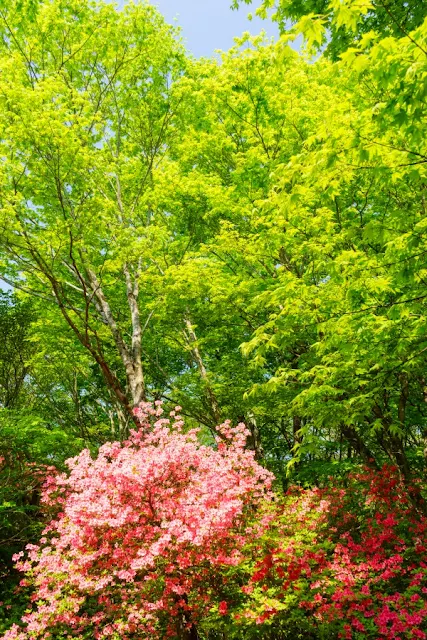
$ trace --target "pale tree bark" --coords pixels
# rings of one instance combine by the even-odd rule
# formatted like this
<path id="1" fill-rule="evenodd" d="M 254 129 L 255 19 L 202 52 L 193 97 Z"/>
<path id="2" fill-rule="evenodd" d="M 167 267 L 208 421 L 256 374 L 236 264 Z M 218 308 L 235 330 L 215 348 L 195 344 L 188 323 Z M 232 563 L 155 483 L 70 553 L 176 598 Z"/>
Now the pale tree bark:
<path id="1" fill-rule="evenodd" d="M 142 340 L 142 331 L 140 315 L 138 304 L 140 262 L 137 271 L 133 279 L 132 278 L 127 264 L 126 263 L 123 270 L 125 275 L 128 301 L 131 314 L 132 328 L 132 341 L 131 352 L 133 363 L 133 373 L 129 381 L 131 391 L 134 404 L 136 406 L 146 399 L 144 378 L 142 362 L 141 344 Z"/>
<path id="2" fill-rule="evenodd" d="M 122 333 L 115 319 L 110 306 L 105 296 L 102 288 L 93 270 L 87 268 L 87 273 L 97 308 L 101 315 L 103 320 L 110 330 L 112 336 L 125 369 L 126 377 L 132 400 L 133 406 L 136 406 L 146 398 L 141 356 L 141 338 L 142 334 L 137 299 L 138 292 L 137 277 L 133 282 L 130 275 L 129 270 L 126 264 L 124 270 L 126 281 L 128 302 L 131 310 L 132 326 L 132 348 L 128 346 L 123 338 Z"/>

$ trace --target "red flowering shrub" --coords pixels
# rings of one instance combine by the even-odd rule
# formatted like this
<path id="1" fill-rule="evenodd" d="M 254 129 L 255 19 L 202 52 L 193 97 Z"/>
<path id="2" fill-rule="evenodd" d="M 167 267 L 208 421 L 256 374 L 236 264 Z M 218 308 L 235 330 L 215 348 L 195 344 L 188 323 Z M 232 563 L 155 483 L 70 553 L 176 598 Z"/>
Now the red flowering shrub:
<path id="1" fill-rule="evenodd" d="M 93 460 L 87 450 L 67 462 L 71 473 L 50 478 L 43 499 L 59 511 L 45 530 L 39 544 L 27 546 L 28 557 L 18 563 L 35 589 L 35 609 L 23 618 L 24 627 L 15 626 L 3 636 L 3 640 L 38 638 L 114 638 L 181 636 L 209 610 L 216 587 L 217 573 L 220 567 L 237 564 L 241 558 L 241 550 L 247 541 L 246 523 L 254 515 L 254 507 L 269 497 L 272 475 L 255 462 L 253 452 L 244 450 L 247 432 L 243 424 L 233 428 L 227 423 L 221 426 L 216 449 L 199 445 L 196 429 L 184 433 L 182 419 L 172 411 L 173 421 L 160 417 L 163 409 L 146 404 L 139 412 L 142 428 L 133 432 L 128 442 L 107 444 L 100 448 L 97 458 Z M 220 604 L 221 612 L 226 611 L 226 602 Z"/>
<path id="2" fill-rule="evenodd" d="M 234 608 L 234 620 L 245 625 L 267 625 L 264 637 L 268 632 L 268 626 L 281 631 L 283 637 L 295 637 L 295 631 L 304 629 L 316 637 L 327 638 L 400 640 L 414 638 L 427 639 L 427 518 L 415 508 L 420 489 L 416 484 L 410 490 L 400 481 L 395 468 L 385 467 L 379 472 L 368 471 L 350 475 L 347 486 L 311 490 L 293 489 L 288 495 L 263 539 L 263 546 L 257 542 L 252 550 L 253 556 L 258 556 L 251 578 L 243 589 L 246 599 Z"/>

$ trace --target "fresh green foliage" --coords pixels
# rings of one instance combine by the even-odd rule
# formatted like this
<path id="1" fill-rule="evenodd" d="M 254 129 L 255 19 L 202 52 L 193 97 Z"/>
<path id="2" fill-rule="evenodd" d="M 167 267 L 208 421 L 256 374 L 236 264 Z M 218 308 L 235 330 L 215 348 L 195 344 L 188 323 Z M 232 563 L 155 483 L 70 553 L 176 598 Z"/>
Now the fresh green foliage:
<path id="1" fill-rule="evenodd" d="M 301 33 L 309 47 L 323 50 L 328 57 L 337 60 L 346 50 L 359 42 L 371 37 L 373 33 L 386 37 L 402 38 L 421 25 L 426 15 L 424 3 L 417 0 L 263 0 L 256 10 L 256 14 L 263 18 L 269 16 L 278 23 L 281 33 L 293 35 Z M 233 0 L 232 7 L 236 9 L 243 4 L 250 5 L 254 0 Z"/>
<path id="2" fill-rule="evenodd" d="M 0 307 L 0 454 L 7 462 L 0 473 L 13 477 L 13 490 L 1 488 L 7 529 L 23 543 L 22 519 L 27 517 L 31 484 L 25 484 L 27 465 L 58 465 L 85 445 L 93 450 L 109 439 L 124 441 L 135 418 L 133 408 L 145 399 L 181 405 L 190 426 L 198 426 L 203 443 L 214 445 L 215 425 L 227 418 L 245 422 L 250 431 L 248 444 L 276 475 L 278 488 L 294 480 L 305 487 L 328 487 L 331 474 L 343 482 L 362 461 L 374 469 L 393 462 L 403 487 L 424 474 L 427 445 L 427 301 L 426 170 L 427 12 L 423 2 L 326 0 L 263 2 L 257 13 L 278 20 L 283 34 L 277 43 L 245 34 L 220 61 L 187 58 L 175 32 L 149 3 L 130 4 L 119 12 L 111 4 L 86 0 L 0 1 L 0 274 L 16 295 L 2 297 Z M 303 32 L 309 54 L 318 53 L 315 61 L 293 51 L 287 43 Z M 216 604 L 207 634 L 216 638 L 225 615 Z M 419 511 L 426 511 L 422 494 L 411 503 Z M 18 451 L 18 467 L 10 462 Z"/>
<path id="3" fill-rule="evenodd" d="M 0 407 L 11 408 L 18 407 L 23 396 L 22 392 L 25 385 L 25 379 L 28 374 L 28 362 L 33 350 L 28 339 L 28 327 L 33 319 L 32 309 L 28 301 L 24 303 L 14 300 L 12 296 L 5 293 L 0 293 L 0 333 L 2 337 L 0 344 Z"/>
<path id="4" fill-rule="evenodd" d="M 411 465 L 422 466 L 425 434 L 424 230 L 426 26 L 421 26 L 408 37 L 363 36 L 335 65 L 323 59 L 309 65 L 282 41 L 270 46 L 260 38 L 243 38 L 221 61 L 186 61 L 169 28 L 152 8 L 141 4 L 118 13 L 110 6 L 66 3 L 42 3 L 25 20 L 11 8 L 4 27 L 16 36 L 4 39 L 2 144 L 4 153 L 2 195 L 4 277 L 35 301 L 37 313 L 30 338 L 37 345 L 33 377 L 42 383 L 45 398 L 53 398 L 58 419 L 66 413 L 68 429 L 77 413 L 81 437 L 102 439 L 108 431 L 126 434 L 133 405 L 146 396 L 182 403 L 186 414 L 210 429 L 225 416 L 246 421 L 252 432 L 252 444 L 282 478 L 289 461 L 343 464 L 352 456 L 375 462 L 391 458 L 408 477 Z M 58 353 L 66 354 L 59 393 L 52 394 L 58 375 Z M 148 65 L 146 51 L 157 51 Z"/>
<path id="5" fill-rule="evenodd" d="M 150 230 L 151 206 L 147 193 L 154 170 L 162 160 L 174 129 L 171 125 L 176 106 L 170 95 L 170 83 L 181 73 L 184 58 L 171 30 L 153 7 L 147 4 L 131 5 L 120 13 L 110 4 L 57 0 L 37 3 L 35 12 L 22 13 L 20 6 L 11 3 L 0 15 L 3 38 L 1 44 L 1 143 L 3 160 L 0 181 L 3 279 L 18 289 L 43 301 L 45 308 L 58 310 L 63 323 L 100 368 L 115 399 L 130 418 L 131 408 L 125 387 L 129 385 L 133 405 L 144 397 L 144 382 L 139 344 L 142 328 L 136 303 L 139 273 L 146 269 L 152 238 Z M 126 335 L 131 326 L 133 334 L 129 345 Z"/>

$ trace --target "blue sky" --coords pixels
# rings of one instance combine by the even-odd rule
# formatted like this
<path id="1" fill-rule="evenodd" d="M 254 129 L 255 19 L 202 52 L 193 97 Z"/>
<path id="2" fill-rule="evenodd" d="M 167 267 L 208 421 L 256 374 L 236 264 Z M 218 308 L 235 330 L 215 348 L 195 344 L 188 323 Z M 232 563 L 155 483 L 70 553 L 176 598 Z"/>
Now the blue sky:
<path id="1" fill-rule="evenodd" d="M 271 21 L 265 21 L 255 17 L 251 22 L 247 18 L 248 13 L 257 6 L 257 0 L 252 7 L 245 5 L 235 12 L 230 9 L 231 0 L 152 0 L 152 4 L 156 5 L 170 24 L 176 16 L 177 23 L 182 29 L 182 35 L 188 50 L 196 56 L 211 56 L 216 49 L 228 50 L 233 44 L 233 38 L 240 35 L 245 31 L 249 31 L 253 34 L 257 34 L 264 29 L 268 36 L 277 36 L 277 29 Z M 125 0 L 119 0 L 118 5 L 122 6 Z"/>

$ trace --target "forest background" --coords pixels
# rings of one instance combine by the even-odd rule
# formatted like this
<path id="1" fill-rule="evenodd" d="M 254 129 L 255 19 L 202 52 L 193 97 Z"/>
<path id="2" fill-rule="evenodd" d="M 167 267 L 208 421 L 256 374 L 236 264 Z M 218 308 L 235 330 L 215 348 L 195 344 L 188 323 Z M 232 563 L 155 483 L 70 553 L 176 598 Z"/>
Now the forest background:
<path id="1" fill-rule="evenodd" d="M 198 426 L 202 443 L 215 446 L 215 427 L 226 419 L 246 424 L 255 458 L 275 474 L 277 486 L 327 487 L 331 477 L 345 481 L 364 464 L 375 471 L 390 463 L 406 488 L 424 477 L 427 445 L 426 312 L 427 245 L 426 186 L 427 7 L 417 0 L 267 0 L 253 8 L 261 18 L 275 20 L 282 34 L 277 43 L 245 34 L 218 60 L 187 56 L 176 32 L 150 4 L 128 5 L 118 12 L 112 5 L 79 0 L 7 0 L 0 2 L 0 148 L 0 277 L 12 290 L 0 294 L 0 570 L 6 595 L 17 584 L 11 556 L 38 537 L 43 524 L 40 502 L 41 470 L 47 465 L 63 470 L 65 460 L 87 447 L 94 453 L 108 440 L 125 441 L 138 420 L 133 411 L 141 402 L 162 400 L 168 410 L 179 404 L 190 428 Z M 301 33 L 305 43 L 302 55 L 288 45 Z M 425 496 L 422 489 L 412 503 L 423 513 Z"/>

